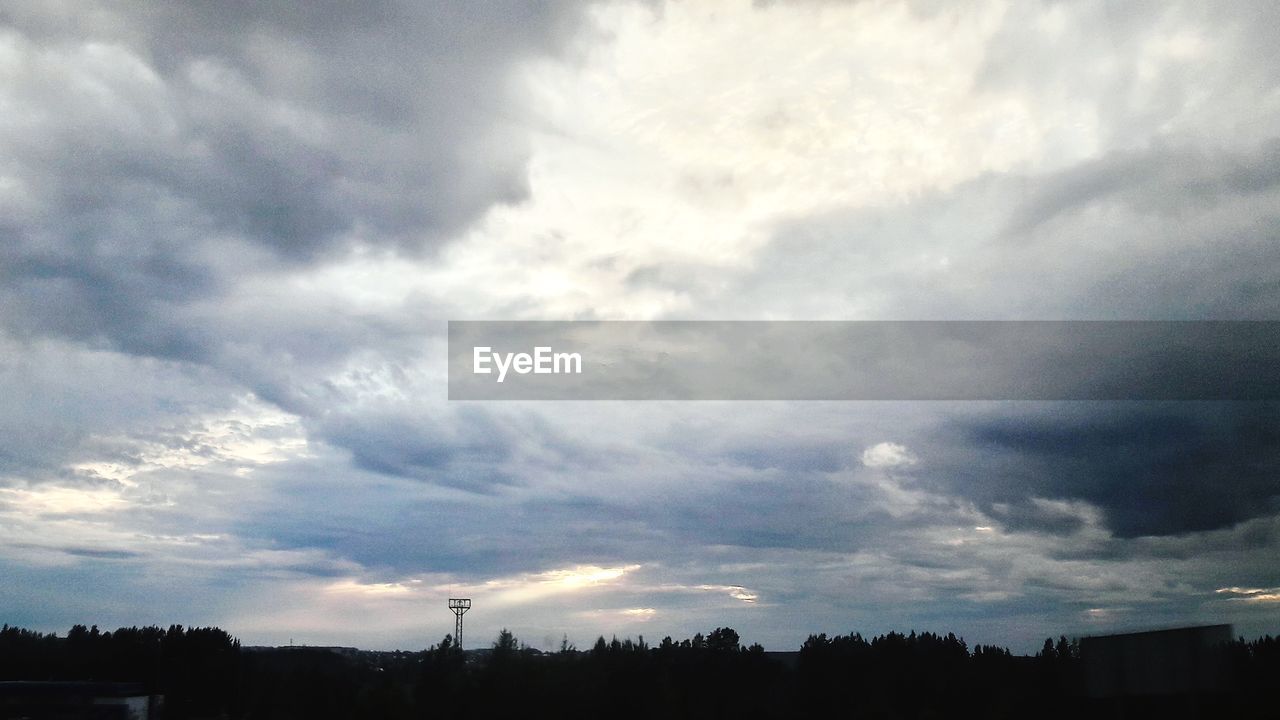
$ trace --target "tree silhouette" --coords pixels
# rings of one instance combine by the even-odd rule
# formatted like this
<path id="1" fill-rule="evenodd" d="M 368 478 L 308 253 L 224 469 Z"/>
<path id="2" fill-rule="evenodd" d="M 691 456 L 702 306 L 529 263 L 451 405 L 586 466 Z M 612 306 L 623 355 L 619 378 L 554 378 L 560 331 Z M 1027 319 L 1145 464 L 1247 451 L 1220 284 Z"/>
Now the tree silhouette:
<path id="1" fill-rule="evenodd" d="M 710 633 L 707 638 L 706 643 L 707 648 L 714 652 L 737 652 L 740 647 L 739 643 L 740 639 L 738 633 L 732 629 L 726 627 L 724 628 L 717 628 Z"/>
<path id="2" fill-rule="evenodd" d="M 141 682 L 148 692 L 166 695 L 166 718 L 333 718 L 508 717 L 549 713 L 566 718 L 865 717 L 869 718 L 1014 717 L 1060 718 L 1116 714 L 1117 706 L 1083 696 L 1078 643 L 1064 636 L 1046 641 L 1034 657 L 1014 657 L 1007 648 L 981 644 L 971 647 L 954 633 L 892 632 L 870 638 L 859 635 L 810 634 L 797 654 L 783 660 L 754 643 L 745 649 L 738 632 L 725 626 L 678 641 L 668 636 L 652 648 L 643 638 L 599 637 L 589 652 L 576 651 L 564 636 L 558 653 L 532 651 L 504 627 L 488 649 L 464 653 L 451 635 L 421 652 L 370 652 L 329 648 L 241 648 L 235 639 L 218 628 L 126 627 L 109 632 L 78 624 L 63 637 L 7 626 L 0 627 L 0 680 L 84 680 Z M 1250 642 L 1240 639 L 1226 648 L 1236 686 L 1224 696 L 1137 700 L 1122 708 L 1126 717 L 1271 716 L 1280 704 L 1280 641 L 1268 636 Z"/>

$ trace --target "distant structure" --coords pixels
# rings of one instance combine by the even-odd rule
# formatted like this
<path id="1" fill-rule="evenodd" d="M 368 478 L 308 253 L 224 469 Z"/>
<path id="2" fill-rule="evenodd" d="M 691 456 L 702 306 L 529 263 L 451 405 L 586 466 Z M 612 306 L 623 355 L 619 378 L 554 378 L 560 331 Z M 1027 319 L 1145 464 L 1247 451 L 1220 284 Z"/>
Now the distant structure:
<path id="1" fill-rule="evenodd" d="M 1228 666 L 1225 648 L 1233 636 L 1231 625 L 1213 625 L 1104 636 L 1086 637 L 1080 640 L 1086 693 L 1093 698 L 1175 695 L 1221 692 L 1228 688 Z"/>
<path id="2" fill-rule="evenodd" d="M 471 599 L 467 598 L 450 598 L 448 601 L 448 606 L 456 616 L 455 634 L 454 637 L 455 643 L 460 649 L 462 646 L 462 636 L 463 614 L 471 608 Z"/>

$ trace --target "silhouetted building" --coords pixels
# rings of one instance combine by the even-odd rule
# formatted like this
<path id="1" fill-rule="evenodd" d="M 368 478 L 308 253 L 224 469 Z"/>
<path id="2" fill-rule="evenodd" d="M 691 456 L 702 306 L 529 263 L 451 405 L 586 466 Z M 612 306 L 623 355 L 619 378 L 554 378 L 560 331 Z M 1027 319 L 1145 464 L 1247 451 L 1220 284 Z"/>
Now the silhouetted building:
<path id="1" fill-rule="evenodd" d="M 1213 625 L 1082 638 L 1081 646 L 1086 694 L 1092 698 L 1106 698 L 1202 694 L 1228 691 L 1228 661 L 1226 648 L 1233 638 L 1231 625 Z"/>
<path id="2" fill-rule="evenodd" d="M 140 683 L 81 682 L 65 681 L 0 681 L 0 718 L 23 718 L 33 720 L 153 720 L 160 717 L 164 696 L 148 694 Z"/>

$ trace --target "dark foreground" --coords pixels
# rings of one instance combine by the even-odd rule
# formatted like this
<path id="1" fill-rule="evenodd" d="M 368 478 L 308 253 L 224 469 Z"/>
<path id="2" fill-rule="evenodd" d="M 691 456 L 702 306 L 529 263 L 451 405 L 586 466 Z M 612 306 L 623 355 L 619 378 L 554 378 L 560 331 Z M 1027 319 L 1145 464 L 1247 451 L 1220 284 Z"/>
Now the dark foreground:
<path id="1" fill-rule="evenodd" d="M 109 633 L 77 626 L 65 638 L 4 626 L 0 640 L 0 717 L 74 717 L 66 704 L 55 710 L 49 696 L 81 692 L 88 708 L 92 691 L 141 694 L 132 716 L 156 718 L 488 718 L 492 717 L 635 718 L 799 718 L 803 717 L 914 718 L 1239 717 L 1280 719 L 1280 639 L 1237 640 L 1224 647 L 1228 681 L 1220 690 L 1090 699 L 1084 689 L 1084 670 L 1077 644 L 1062 638 L 1033 657 L 1016 657 L 1003 648 L 969 645 L 953 635 L 891 633 L 878 637 L 811 635 L 799 653 L 765 653 L 758 645 L 743 647 L 736 632 L 723 628 L 679 642 L 600 641 L 584 652 L 567 645 L 553 654 L 526 649 L 505 630 L 490 648 L 462 653 L 449 638 L 423 652 L 373 652 L 344 648 L 245 648 L 219 628 L 125 628 Z M 128 717 L 96 704 L 93 717 Z"/>

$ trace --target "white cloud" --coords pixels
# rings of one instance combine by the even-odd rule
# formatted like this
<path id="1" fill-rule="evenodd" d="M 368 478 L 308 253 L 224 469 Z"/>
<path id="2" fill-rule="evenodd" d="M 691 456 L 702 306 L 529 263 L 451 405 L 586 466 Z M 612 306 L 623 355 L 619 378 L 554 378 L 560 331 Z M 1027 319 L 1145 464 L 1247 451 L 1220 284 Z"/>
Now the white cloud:
<path id="1" fill-rule="evenodd" d="M 1252 603 L 1280 603 L 1280 587 L 1270 588 L 1254 588 L 1233 586 L 1216 589 L 1215 594 L 1226 595 L 1229 599 Z"/>
<path id="2" fill-rule="evenodd" d="M 872 468 L 891 468 L 915 465 L 919 460 L 903 445 L 891 442 L 881 442 L 865 449 L 861 456 L 861 461 L 864 466 Z"/>
<path id="3" fill-rule="evenodd" d="M 535 118 L 528 201 L 494 210 L 474 232 L 448 250 L 429 280 L 442 298 L 465 299 L 466 313 L 479 314 L 487 307 L 523 307 L 529 316 L 641 318 L 700 311 L 689 299 L 701 290 L 715 291 L 710 273 L 749 270 L 779 221 L 840 208 L 893 207 L 980 176 L 1086 157 L 1097 145 L 1089 104 L 1062 105 L 998 90 L 975 92 L 973 79 L 984 62 L 986 43 L 1001 26 L 1002 3 L 987 2 L 926 16 L 901 5 L 858 3 L 754 6 L 749 0 L 673 4 L 658 8 L 628 3 L 604 4 L 594 16 L 609 40 L 570 60 L 528 63 L 522 79 Z M 661 283 L 661 267 L 677 273 L 682 266 L 699 270 Z M 1049 143 L 1044 126 L 1071 128 Z"/>

